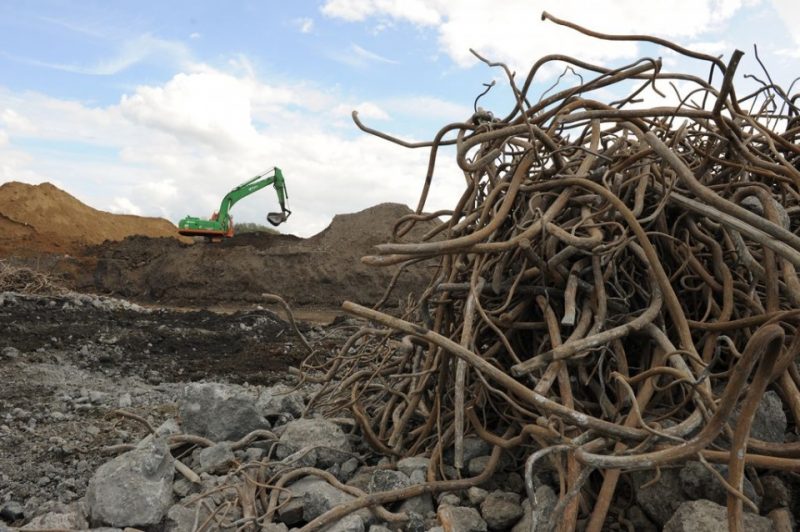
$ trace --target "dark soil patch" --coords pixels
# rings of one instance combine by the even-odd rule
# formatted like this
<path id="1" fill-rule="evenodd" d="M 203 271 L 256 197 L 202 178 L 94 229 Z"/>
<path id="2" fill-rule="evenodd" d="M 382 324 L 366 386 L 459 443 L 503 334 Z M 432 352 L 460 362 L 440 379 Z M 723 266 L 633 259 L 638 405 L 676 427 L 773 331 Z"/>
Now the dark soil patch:
<path id="1" fill-rule="evenodd" d="M 78 367 L 109 366 L 125 375 L 147 375 L 149 380 L 176 381 L 220 378 L 239 383 L 268 384 L 289 367 L 299 363 L 303 354 L 292 346 L 299 345 L 288 325 L 269 310 L 220 314 L 205 311 L 183 312 L 167 310 L 158 310 L 147 313 L 131 310 L 113 310 L 99 309 L 89 306 L 71 307 L 71 303 L 56 299 L 43 299 L 38 302 L 0 307 L 0 339 L 13 339 L 13 346 L 24 352 L 48 351 L 54 349 L 77 353 Z"/>
<path id="2" fill-rule="evenodd" d="M 160 305 L 197 306 L 262 302 L 261 293 L 279 294 L 293 306 L 336 308 L 346 299 L 371 306 L 381 298 L 399 266 L 373 267 L 362 264 L 361 257 L 374 253 L 374 246 L 390 240 L 394 222 L 411 211 L 408 207 L 396 204 L 382 204 L 357 213 L 337 216 L 324 231 L 308 239 L 287 235 L 262 233 L 242 234 L 218 243 L 199 242 L 189 245 L 170 238 L 130 237 L 120 242 L 112 241 L 85 250 L 85 254 L 94 258 L 96 267 L 80 271 L 72 270 L 74 287 L 82 291 L 92 291 Z M 389 300 L 390 307 L 396 305 L 411 293 L 420 294 L 431 277 L 430 264 L 415 264 L 403 271 Z M 409 242 L 417 239 L 434 224 L 422 223 L 408 236 Z"/>

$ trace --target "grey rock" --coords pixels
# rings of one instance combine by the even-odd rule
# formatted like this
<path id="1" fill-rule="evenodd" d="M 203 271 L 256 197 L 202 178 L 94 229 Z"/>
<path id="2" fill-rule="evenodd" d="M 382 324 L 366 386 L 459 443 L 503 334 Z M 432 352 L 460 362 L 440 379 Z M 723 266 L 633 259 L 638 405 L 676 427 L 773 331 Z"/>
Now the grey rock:
<path id="1" fill-rule="evenodd" d="M 492 447 L 490 444 L 479 438 L 474 436 L 468 436 L 464 438 L 463 455 L 463 460 L 464 464 L 468 464 L 470 460 L 479 456 L 488 455 L 492 452 Z M 447 464 L 453 464 L 454 453 L 454 449 L 451 445 L 444 453 L 444 459 Z"/>
<path id="2" fill-rule="evenodd" d="M 199 485 L 191 482 L 184 478 L 176 478 L 173 484 L 173 491 L 178 498 L 183 498 L 198 491 Z"/>
<path id="3" fill-rule="evenodd" d="M 186 432 L 203 436 L 215 441 L 223 441 L 236 440 L 256 429 L 268 429 L 272 426 L 263 416 L 256 405 L 258 398 L 241 387 L 216 383 L 192 383 L 186 386 L 178 403 L 182 429 Z"/>
<path id="4" fill-rule="evenodd" d="M 369 483 L 376 468 L 375 466 L 363 466 L 358 468 L 350 480 L 348 480 L 347 485 L 355 487 L 363 491 L 367 491 Z"/>
<path id="5" fill-rule="evenodd" d="M 365 525 L 361 516 L 357 514 L 350 514 L 333 524 L 323 530 L 326 532 L 365 532 Z"/>
<path id="6" fill-rule="evenodd" d="M 262 525 L 260 532 L 288 532 L 288 528 L 286 524 L 282 523 L 269 523 Z"/>
<path id="7" fill-rule="evenodd" d="M 15 407 L 11 412 L 12 416 L 17 419 L 22 421 L 26 420 L 30 418 L 32 414 L 28 411 L 18 407 Z"/>
<path id="8" fill-rule="evenodd" d="M 305 520 L 309 521 L 319 516 L 333 507 L 353 499 L 352 496 L 322 481 L 322 483 L 317 485 L 313 490 L 306 491 L 303 498 L 303 516 Z"/>
<path id="9" fill-rule="evenodd" d="M 414 456 L 412 457 L 404 458 L 398 461 L 396 465 L 397 469 L 410 477 L 414 471 L 418 470 L 427 471 L 430 462 L 429 458 L 421 456 Z"/>
<path id="10" fill-rule="evenodd" d="M 393 531 L 389 528 L 383 525 L 376 525 L 378 524 L 370 526 L 368 532 L 391 532 Z"/>
<path id="11" fill-rule="evenodd" d="M 727 505 L 727 491 L 719 480 L 701 463 L 697 461 L 690 461 L 679 472 L 682 488 L 687 497 L 692 500 L 707 499 L 722 505 Z M 744 494 L 758 506 L 762 499 L 757 495 L 751 482 L 744 478 Z M 728 475 L 728 465 L 716 464 L 712 465 L 725 479 Z"/>
<path id="12" fill-rule="evenodd" d="M 687 500 L 683 492 L 681 478 L 677 469 L 662 468 L 660 476 L 657 481 L 651 482 L 655 477 L 655 473 L 651 471 L 638 471 L 631 474 L 636 501 L 642 509 L 657 525 L 662 526 L 670 519 L 681 504 Z"/>
<path id="13" fill-rule="evenodd" d="M 318 461 L 318 449 L 312 448 L 306 448 L 297 451 L 284 457 L 281 463 L 295 467 L 312 467 L 316 465 Z M 288 447 L 284 448 L 288 450 L 292 448 Z"/>
<path id="14" fill-rule="evenodd" d="M 340 465 L 339 479 L 343 482 L 346 482 L 352 478 L 358 468 L 359 464 L 358 459 L 351 457 Z"/>
<path id="15" fill-rule="evenodd" d="M 164 438 L 182 432 L 178 424 L 177 420 L 169 418 L 155 429 L 155 433 L 147 436 L 140 441 L 136 446 L 141 448 L 150 445 L 154 438 Z"/>
<path id="16" fill-rule="evenodd" d="M 23 507 L 21 503 L 12 500 L 5 503 L 0 509 L 0 518 L 10 522 L 13 522 L 24 518 L 25 516 Z"/>
<path id="17" fill-rule="evenodd" d="M 467 471 L 470 476 L 476 476 L 480 474 L 485 470 L 486 466 L 490 460 L 490 456 L 484 455 L 473 458 L 467 462 Z"/>
<path id="18" fill-rule="evenodd" d="M 51 512 L 35 517 L 20 530 L 26 530 L 48 528 L 57 528 L 69 530 L 85 530 L 89 528 L 89 524 L 81 513 L 76 511 L 70 512 Z"/>
<path id="19" fill-rule="evenodd" d="M 792 494 L 790 489 L 782 479 L 774 475 L 769 475 L 759 478 L 763 488 L 763 498 L 760 507 L 762 513 L 768 513 L 776 508 L 785 507 L 789 507 L 792 501 Z"/>
<path id="20" fill-rule="evenodd" d="M 481 517 L 477 510 L 470 507 L 443 505 L 438 508 L 438 517 L 443 526 L 446 531 L 473 532 L 487 532 L 487 524 Z"/>
<path id="21" fill-rule="evenodd" d="M 243 451 L 243 458 L 245 462 L 257 462 L 261 460 L 267 452 L 265 450 L 259 447 L 249 447 Z"/>
<path id="22" fill-rule="evenodd" d="M 435 509 L 432 496 L 428 492 L 420 495 L 409 498 L 402 502 L 399 508 L 400 512 L 408 513 L 412 512 L 424 517 L 435 513 Z"/>
<path id="23" fill-rule="evenodd" d="M 165 440 L 155 440 L 148 446 L 125 453 L 102 465 L 90 480 L 87 492 L 87 501 L 92 522 L 119 527 L 154 525 L 160 522 L 170 507 L 172 500 L 172 484 L 174 473 L 173 459 Z"/>
<path id="24" fill-rule="evenodd" d="M 282 494 L 279 499 L 282 504 L 278 511 L 279 519 L 288 525 L 292 525 L 303 520 L 307 521 L 323 513 L 335 505 L 353 499 L 350 495 L 341 491 L 319 478 L 311 476 L 302 478 L 288 486 L 289 492 Z M 306 494 L 311 494 L 307 502 Z"/>
<path id="25" fill-rule="evenodd" d="M 787 421 L 786 416 L 783 410 L 781 399 L 775 391 L 770 390 L 763 395 L 758 405 L 752 423 L 750 431 L 750 436 L 754 438 L 770 442 L 783 443 L 787 426 Z M 731 424 L 734 428 L 739 414 L 738 408 L 732 416 Z"/>
<path id="26" fill-rule="evenodd" d="M 200 450 L 194 454 L 195 461 L 198 466 L 198 472 L 206 472 L 214 474 L 220 474 L 226 472 L 235 462 L 235 457 L 231 447 L 230 443 L 224 442 Z"/>
<path id="27" fill-rule="evenodd" d="M 461 502 L 461 498 L 457 494 L 450 492 L 441 492 L 437 498 L 439 506 L 440 505 L 460 506 Z"/>
<path id="28" fill-rule="evenodd" d="M 376 469 L 373 473 L 367 488 L 368 493 L 375 493 L 385 491 L 389 491 L 408 487 L 412 485 L 410 478 L 400 471 L 381 469 Z"/>
<path id="29" fill-rule="evenodd" d="M 84 517 L 77 512 L 69 512 L 65 513 L 57 512 L 49 512 L 45 514 L 35 517 L 27 524 L 19 530 L 23 530 L 59 529 L 70 530 L 85 530 L 89 528 L 89 524 Z"/>
<path id="30" fill-rule="evenodd" d="M 90 402 L 97 404 L 101 404 L 105 402 L 108 398 L 108 394 L 104 392 L 93 390 L 89 392 L 89 398 Z"/>
<path id="31" fill-rule="evenodd" d="M 427 527 L 425 519 L 420 514 L 413 512 L 408 512 L 406 515 L 408 519 L 403 525 L 403 532 L 425 532 Z M 432 518 L 435 523 L 435 514 Z"/>
<path id="32" fill-rule="evenodd" d="M 626 516 L 633 526 L 634 530 L 644 532 L 658 532 L 659 529 L 647 517 L 642 509 L 636 505 L 632 505 L 626 512 Z"/>
<path id="33" fill-rule="evenodd" d="M 287 423 L 280 437 L 276 452 L 277 457 L 282 460 L 291 454 L 307 448 L 315 448 L 318 467 L 325 468 L 344 461 L 350 458 L 351 446 L 345 434 L 339 426 L 329 421 L 322 419 L 301 419 Z"/>
<path id="34" fill-rule="evenodd" d="M 288 386 L 279 384 L 266 389 L 260 394 L 257 405 L 262 414 L 271 420 L 279 422 L 281 424 L 287 421 L 301 417 L 305 408 L 305 402 L 302 393 Z"/>
<path id="35" fill-rule="evenodd" d="M 532 528 L 534 521 L 536 522 L 534 532 L 541 532 L 547 529 L 547 521 L 558 501 L 558 499 L 553 489 L 546 485 L 541 485 L 535 489 L 536 507 L 532 509 L 530 503 L 527 499 L 521 503 L 524 512 L 521 520 L 512 528 L 512 532 L 532 532 Z"/>
<path id="36" fill-rule="evenodd" d="M 663 528 L 663 532 L 727 532 L 728 528 L 727 511 L 726 507 L 717 504 L 711 501 L 702 500 L 688 501 L 681 504 L 675 513 L 666 523 Z M 768 518 L 749 513 L 743 513 L 744 530 L 751 532 L 773 532 L 772 521 Z"/>
<path id="37" fill-rule="evenodd" d="M 422 484 L 427 481 L 426 476 L 426 472 L 422 470 L 416 470 L 411 473 L 410 478 L 412 485 Z"/>
<path id="38" fill-rule="evenodd" d="M 130 393 L 124 392 L 118 399 L 118 407 L 123 408 L 128 408 L 132 406 L 132 398 Z"/>
<path id="39" fill-rule="evenodd" d="M 13 347 L 9 346 L 2 348 L 2 354 L 4 357 L 12 359 L 20 356 L 21 352 L 17 349 Z"/>
<path id="40" fill-rule="evenodd" d="M 508 528 L 517 522 L 523 516 L 524 511 L 519 502 L 520 497 L 517 493 L 498 491 L 494 491 L 488 495 L 480 505 L 481 514 L 491 530 L 500 530 Z"/>
<path id="41" fill-rule="evenodd" d="M 209 512 L 202 504 L 198 514 L 197 505 L 185 506 L 182 504 L 175 504 L 168 510 L 164 524 L 164 532 L 192 532 L 195 528 L 195 520 L 197 520 L 198 524 L 203 522 L 208 516 Z"/>
<path id="42" fill-rule="evenodd" d="M 474 506 L 479 506 L 487 497 L 489 493 L 487 490 L 480 488 L 476 486 L 472 486 L 467 491 L 467 497 L 470 503 Z"/>

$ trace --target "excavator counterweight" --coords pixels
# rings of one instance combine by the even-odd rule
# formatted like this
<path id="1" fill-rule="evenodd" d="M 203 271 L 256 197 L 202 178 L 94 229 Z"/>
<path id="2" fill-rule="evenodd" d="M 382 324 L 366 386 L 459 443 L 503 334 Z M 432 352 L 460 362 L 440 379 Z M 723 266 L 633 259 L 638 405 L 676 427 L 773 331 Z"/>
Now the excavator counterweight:
<path id="1" fill-rule="evenodd" d="M 275 167 L 254 177 L 238 186 L 225 195 L 218 211 L 209 219 L 188 216 L 179 221 L 178 227 L 180 235 L 207 237 L 213 241 L 217 241 L 234 236 L 234 225 L 230 211 L 234 204 L 245 197 L 269 185 L 273 185 L 276 191 L 281 210 L 280 212 L 272 212 L 267 215 L 267 219 L 273 226 L 277 226 L 286 221 L 292 212 L 285 206 L 288 195 L 283 175 L 280 168 Z"/>

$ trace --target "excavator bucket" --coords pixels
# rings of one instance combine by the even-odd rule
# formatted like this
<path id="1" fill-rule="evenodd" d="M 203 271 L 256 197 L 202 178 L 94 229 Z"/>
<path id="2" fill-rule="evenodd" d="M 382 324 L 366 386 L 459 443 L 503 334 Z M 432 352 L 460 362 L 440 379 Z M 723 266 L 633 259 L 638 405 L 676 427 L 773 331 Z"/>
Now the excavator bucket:
<path id="1" fill-rule="evenodd" d="M 287 210 L 283 212 L 274 212 L 268 213 L 267 218 L 268 222 L 274 226 L 277 226 L 286 221 L 289 217 L 290 211 Z"/>

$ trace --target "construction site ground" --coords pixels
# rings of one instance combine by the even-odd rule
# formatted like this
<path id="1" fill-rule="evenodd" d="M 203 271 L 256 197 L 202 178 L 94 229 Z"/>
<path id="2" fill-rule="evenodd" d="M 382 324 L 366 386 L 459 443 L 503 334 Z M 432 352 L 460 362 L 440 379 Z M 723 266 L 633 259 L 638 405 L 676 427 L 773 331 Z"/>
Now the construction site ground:
<path id="1" fill-rule="evenodd" d="M 290 235 L 243 234 L 217 244 L 175 238 L 164 233 L 165 220 L 127 218 L 95 211 L 51 185 L 30 186 L 13 183 L 0 187 L 0 221 L 9 228 L 0 240 L 0 263 L 7 271 L 26 267 L 46 275 L 45 295 L 18 295 L 37 287 L 0 277 L 0 452 L 0 509 L 21 506 L 25 517 L 16 521 L 5 515 L 3 520 L 20 524 L 45 511 L 51 511 L 55 501 L 66 504 L 83 496 L 90 476 L 108 457 L 105 446 L 136 442 L 144 434 L 141 426 L 112 416 L 118 407 L 141 414 L 156 426 L 173 414 L 175 399 L 187 382 L 208 381 L 256 385 L 295 382 L 289 368 L 298 366 L 305 354 L 282 309 L 263 300 L 262 293 L 277 293 L 291 304 L 303 332 L 318 345 L 335 349 L 352 329 L 339 307 L 346 298 L 370 305 L 382 297 L 396 269 L 369 268 L 358 260 L 376 244 L 388 241 L 394 221 L 411 210 L 400 204 L 383 204 L 355 214 L 337 216 L 325 231 L 307 240 Z M 423 265 L 402 273 L 389 303 L 398 306 L 410 292 L 422 290 L 428 271 Z M 74 220 L 88 218 L 87 227 L 120 226 L 120 220 L 128 224 L 121 233 L 88 232 L 82 236 L 66 229 Z M 45 225 L 38 214 L 43 205 L 64 215 Z M 27 211 L 14 202 L 27 196 Z M 72 292 L 52 295 L 56 285 Z"/>

